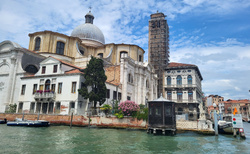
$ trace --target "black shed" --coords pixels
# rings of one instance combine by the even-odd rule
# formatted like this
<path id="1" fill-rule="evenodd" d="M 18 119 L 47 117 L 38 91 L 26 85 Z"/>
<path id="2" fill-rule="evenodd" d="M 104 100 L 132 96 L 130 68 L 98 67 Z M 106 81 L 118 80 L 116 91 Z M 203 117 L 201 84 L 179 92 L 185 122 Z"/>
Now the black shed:
<path id="1" fill-rule="evenodd" d="M 175 106 L 175 102 L 173 102 L 164 98 L 161 95 L 161 97 L 155 100 L 151 101 L 148 102 L 149 113 L 148 116 L 148 133 L 152 133 L 157 134 L 162 133 L 163 135 L 167 134 L 174 135 L 176 134 L 176 123 Z"/>

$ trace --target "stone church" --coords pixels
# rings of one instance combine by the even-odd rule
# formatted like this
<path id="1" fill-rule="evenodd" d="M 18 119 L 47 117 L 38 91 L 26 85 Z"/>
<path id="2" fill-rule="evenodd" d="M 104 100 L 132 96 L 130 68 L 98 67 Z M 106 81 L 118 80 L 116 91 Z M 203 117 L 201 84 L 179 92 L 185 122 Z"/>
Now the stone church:
<path id="1" fill-rule="evenodd" d="M 144 61 L 143 57 L 145 52 L 142 48 L 137 45 L 129 44 L 105 44 L 105 38 L 102 32 L 98 27 L 94 25 L 94 15 L 90 12 L 85 15 L 85 23 L 80 25 L 73 30 L 70 36 L 55 32 L 49 31 L 42 31 L 29 34 L 30 39 L 29 44 L 29 49 L 22 48 L 17 44 L 9 41 L 5 41 L 0 44 L 0 70 L 6 70 L 0 72 L 0 81 L 1 95 L 8 95 L 8 98 L 1 97 L 0 112 L 4 112 L 7 108 L 9 104 L 17 103 L 18 107 L 17 112 L 35 113 L 39 112 L 46 113 L 68 114 L 72 108 L 76 114 L 84 114 L 84 112 L 91 104 L 77 93 L 75 89 L 79 89 L 84 81 L 80 70 L 85 68 L 92 56 L 101 58 L 104 62 L 107 79 L 106 84 L 108 89 L 105 103 L 110 104 L 115 100 L 121 101 L 130 100 L 134 101 L 138 104 L 146 104 L 146 102 L 157 98 L 157 80 L 158 78 L 152 65 Z M 67 88 L 68 92 L 63 95 L 69 97 L 63 97 L 62 94 Z M 9 83 L 3 82 L 9 77 Z M 53 90 L 54 94 L 48 94 Z"/>

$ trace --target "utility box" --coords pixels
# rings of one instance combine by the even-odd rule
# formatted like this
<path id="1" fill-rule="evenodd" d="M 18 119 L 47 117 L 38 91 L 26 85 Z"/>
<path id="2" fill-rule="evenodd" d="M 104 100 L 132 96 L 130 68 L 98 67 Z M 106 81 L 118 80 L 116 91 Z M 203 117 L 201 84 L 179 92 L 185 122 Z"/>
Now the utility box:
<path id="1" fill-rule="evenodd" d="M 155 100 L 151 101 L 148 102 L 148 107 L 149 111 L 148 116 L 148 128 L 147 132 L 150 133 L 156 134 L 171 135 L 175 135 L 176 133 L 176 123 L 175 106 L 175 102 L 171 101 L 166 99 L 161 96 L 161 97 Z"/>

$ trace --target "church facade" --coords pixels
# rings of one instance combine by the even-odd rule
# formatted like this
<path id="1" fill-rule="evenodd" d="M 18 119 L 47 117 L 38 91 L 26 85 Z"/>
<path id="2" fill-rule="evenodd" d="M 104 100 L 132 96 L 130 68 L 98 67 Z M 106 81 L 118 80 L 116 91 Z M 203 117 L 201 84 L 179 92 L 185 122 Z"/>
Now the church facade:
<path id="1" fill-rule="evenodd" d="M 24 75 L 17 77 L 19 82 L 11 83 L 17 87 L 15 93 L 5 91 L 2 95 L 10 94 L 15 96 L 16 100 L 4 101 L 1 105 L 2 107 L 0 112 L 4 112 L 4 108 L 9 104 L 18 103 L 17 112 L 36 113 L 49 113 L 68 114 L 72 108 L 76 114 L 83 114 L 83 112 L 93 105 L 79 95 L 72 95 L 70 90 L 74 85 L 76 90 L 80 88 L 81 84 L 84 80 L 80 70 L 86 68 L 87 65 L 92 56 L 103 59 L 105 68 L 105 73 L 107 77 L 106 85 L 108 90 L 105 104 L 111 104 L 116 100 L 121 101 L 130 100 L 134 101 L 138 104 L 146 104 L 146 102 L 157 98 L 157 80 L 158 78 L 152 66 L 143 59 L 145 51 L 140 46 L 129 44 L 105 44 L 105 39 L 103 34 L 100 29 L 93 24 L 94 17 L 92 13 L 90 12 L 85 15 L 85 23 L 75 28 L 69 36 L 60 33 L 49 31 L 42 31 L 29 34 L 30 39 L 29 44 L 29 49 L 21 49 L 31 53 L 33 57 L 39 57 L 39 61 L 31 62 L 34 70 L 37 70 L 30 73 L 25 70 L 25 68 L 20 68 Z M 54 73 L 50 74 L 42 74 L 44 67 L 48 67 L 51 71 L 56 64 L 57 63 L 58 70 L 61 74 Z M 60 95 L 67 98 L 59 97 L 58 90 L 60 83 L 62 83 L 63 90 L 68 89 L 67 94 Z M 46 93 L 54 92 L 50 98 L 43 99 L 42 95 L 46 90 Z M 63 66 L 67 66 L 68 70 L 59 70 Z M 1 52 L 0 57 L 3 60 L 3 55 Z M 23 55 L 16 59 L 23 59 Z M 55 62 L 49 63 L 45 63 L 51 60 Z M 65 73 L 69 72 L 72 71 L 71 75 Z M 4 80 L 3 75 L 1 75 L 1 80 Z M 5 47 L 0 45 L 0 49 Z M 18 72 L 14 72 L 13 74 L 18 74 Z M 72 70 L 76 69 L 76 73 Z M 27 58 L 25 62 L 29 61 Z M 66 96 L 71 95 L 73 96 L 66 97 Z"/>

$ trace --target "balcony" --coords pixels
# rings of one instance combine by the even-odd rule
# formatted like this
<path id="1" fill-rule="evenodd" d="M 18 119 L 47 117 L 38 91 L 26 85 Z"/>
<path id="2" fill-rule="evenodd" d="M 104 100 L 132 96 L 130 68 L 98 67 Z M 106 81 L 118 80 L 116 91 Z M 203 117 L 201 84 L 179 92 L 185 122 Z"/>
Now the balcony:
<path id="1" fill-rule="evenodd" d="M 44 90 L 46 91 L 38 90 L 37 90 L 34 95 L 34 99 L 37 101 L 54 101 L 55 99 L 56 93 L 55 95 L 54 91 L 52 91 L 46 90 L 48 91 Z"/>
<path id="2" fill-rule="evenodd" d="M 195 84 L 183 84 L 179 85 L 175 84 L 170 84 L 172 85 L 165 85 L 165 88 L 177 88 L 190 87 L 197 87 L 197 85 Z"/>
<path id="3" fill-rule="evenodd" d="M 200 101 L 199 100 L 189 99 L 173 99 L 171 100 L 177 103 L 200 103 Z"/>

